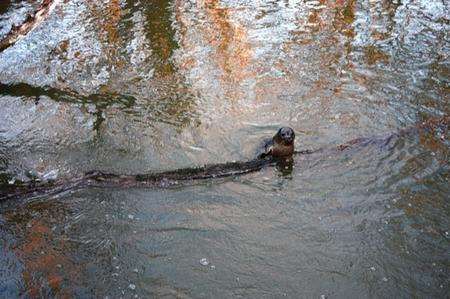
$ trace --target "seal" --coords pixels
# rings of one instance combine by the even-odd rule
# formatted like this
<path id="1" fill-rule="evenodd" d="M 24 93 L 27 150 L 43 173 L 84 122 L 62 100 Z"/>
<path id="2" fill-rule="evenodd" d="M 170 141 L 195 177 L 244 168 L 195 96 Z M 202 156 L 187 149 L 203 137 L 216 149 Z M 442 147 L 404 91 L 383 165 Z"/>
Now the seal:
<path id="1" fill-rule="evenodd" d="M 263 153 L 259 154 L 258 157 L 262 159 L 267 157 L 280 158 L 288 158 L 294 154 L 294 146 L 295 134 L 293 129 L 289 127 L 281 127 L 277 132 L 272 139 L 266 140 L 264 143 L 264 149 Z"/>

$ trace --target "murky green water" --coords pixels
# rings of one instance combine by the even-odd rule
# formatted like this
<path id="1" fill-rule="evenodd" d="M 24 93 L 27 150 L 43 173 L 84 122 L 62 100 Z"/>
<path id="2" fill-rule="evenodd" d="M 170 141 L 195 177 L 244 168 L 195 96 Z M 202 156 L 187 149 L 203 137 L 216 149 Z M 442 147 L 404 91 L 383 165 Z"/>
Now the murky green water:
<path id="1" fill-rule="evenodd" d="M 0 179 L 2 183 L 33 178 L 69 178 L 94 169 L 118 173 L 143 173 L 252 158 L 256 145 L 282 125 L 290 125 L 297 133 L 296 147 L 300 149 L 334 146 L 357 137 L 383 135 L 433 117 L 449 114 L 449 5 L 444 1 L 193 1 L 59 0 L 47 18 L 26 36 L 0 54 Z M 347 152 L 297 156 L 292 174 L 284 174 L 274 167 L 244 176 L 205 181 L 191 186 L 166 189 L 89 188 L 48 197 L 0 202 L 0 297 L 81 297 L 282 298 L 360 298 L 365 297 L 446 298 L 450 292 L 450 231 L 449 136 L 422 134 L 399 139 L 384 148 L 372 143 Z M 38 5 L 33 1 L 3 1 L 0 5 L 0 37 L 4 37 L 13 25 L 19 25 Z"/>

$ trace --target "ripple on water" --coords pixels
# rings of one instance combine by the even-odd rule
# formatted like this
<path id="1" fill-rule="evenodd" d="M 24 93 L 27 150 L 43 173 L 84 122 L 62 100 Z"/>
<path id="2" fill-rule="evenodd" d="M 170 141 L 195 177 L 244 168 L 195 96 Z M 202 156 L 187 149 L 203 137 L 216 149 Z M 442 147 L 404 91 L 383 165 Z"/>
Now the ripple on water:
<path id="1" fill-rule="evenodd" d="M 448 288 L 449 151 L 448 136 L 428 133 L 385 140 L 387 134 L 434 116 L 448 115 L 448 50 L 445 2 L 414 1 L 290 1 L 286 2 L 184 1 L 106 1 L 99 3 L 71 0 L 61 2 L 40 25 L 0 54 L 0 182 L 70 176 L 94 169 L 120 173 L 138 173 L 252 158 L 262 138 L 273 135 L 278 126 L 289 125 L 297 132 L 296 146 L 301 149 L 326 147 L 330 150 L 296 157 L 292 168 L 279 165 L 236 178 L 213 179 L 182 186 L 154 189 L 83 189 L 47 197 L 0 202 L 0 234 L 2 242 L 0 289 L 9 297 L 25 296 L 194 297 L 395 297 L 446 297 Z M 8 1 L 0 5 L 0 38 L 38 6 L 38 2 Z M 360 137 L 381 136 L 346 151 L 335 150 L 332 146 Z"/>

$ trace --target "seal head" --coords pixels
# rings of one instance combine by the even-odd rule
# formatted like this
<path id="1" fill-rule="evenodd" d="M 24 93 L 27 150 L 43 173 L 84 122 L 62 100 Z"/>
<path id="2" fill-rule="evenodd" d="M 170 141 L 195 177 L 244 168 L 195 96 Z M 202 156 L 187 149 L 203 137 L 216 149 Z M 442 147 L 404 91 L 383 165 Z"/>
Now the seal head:
<path id="1" fill-rule="evenodd" d="M 293 143 L 295 138 L 295 134 L 292 128 L 288 127 L 281 127 L 273 138 L 274 142 L 285 146 L 293 146 Z"/>
<path id="2" fill-rule="evenodd" d="M 271 151 L 271 155 L 274 157 L 286 157 L 291 156 L 294 152 L 294 144 L 295 134 L 292 128 L 288 127 L 281 127 L 278 131 L 273 138 L 273 145 Z"/>

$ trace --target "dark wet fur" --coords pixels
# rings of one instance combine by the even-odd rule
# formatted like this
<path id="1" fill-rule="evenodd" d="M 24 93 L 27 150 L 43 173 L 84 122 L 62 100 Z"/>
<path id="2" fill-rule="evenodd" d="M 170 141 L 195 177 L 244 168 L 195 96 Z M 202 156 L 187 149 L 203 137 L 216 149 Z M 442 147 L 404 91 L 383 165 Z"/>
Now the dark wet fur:
<path id="1" fill-rule="evenodd" d="M 261 155 L 257 158 L 249 161 L 241 162 L 232 162 L 220 164 L 208 165 L 202 167 L 188 168 L 157 173 L 130 175 L 122 175 L 92 171 L 87 173 L 81 177 L 68 180 L 59 180 L 44 182 L 33 182 L 15 185 L 0 186 L 0 200 L 14 198 L 43 196 L 62 193 L 66 191 L 79 189 L 87 187 L 145 187 L 166 188 L 179 185 L 186 185 L 194 182 L 194 181 L 242 175 L 260 170 L 265 167 L 277 165 L 287 159 L 285 158 L 279 158 L 268 155 Z M 377 146 L 380 150 L 386 150 L 393 146 L 398 138 L 409 135 L 418 135 L 421 131 L 436 132 L 440 132 L 441 136 L 445 136 L 448 131 L 450 117 L 441 117 L 443 118 L 432 119 L 418 125 L 404 129 L 392 134 L 376 138 L 357 138 L 336 147 L 322 148 L 314 150 L 303 150 L 295 151 L 293 155 L 305 155 L 331 151 L 336 153 L 344 151 L 354 150 L 371 145 Z M 265 147 L 272 145 L 274 137 L 265 141 Z"/>

